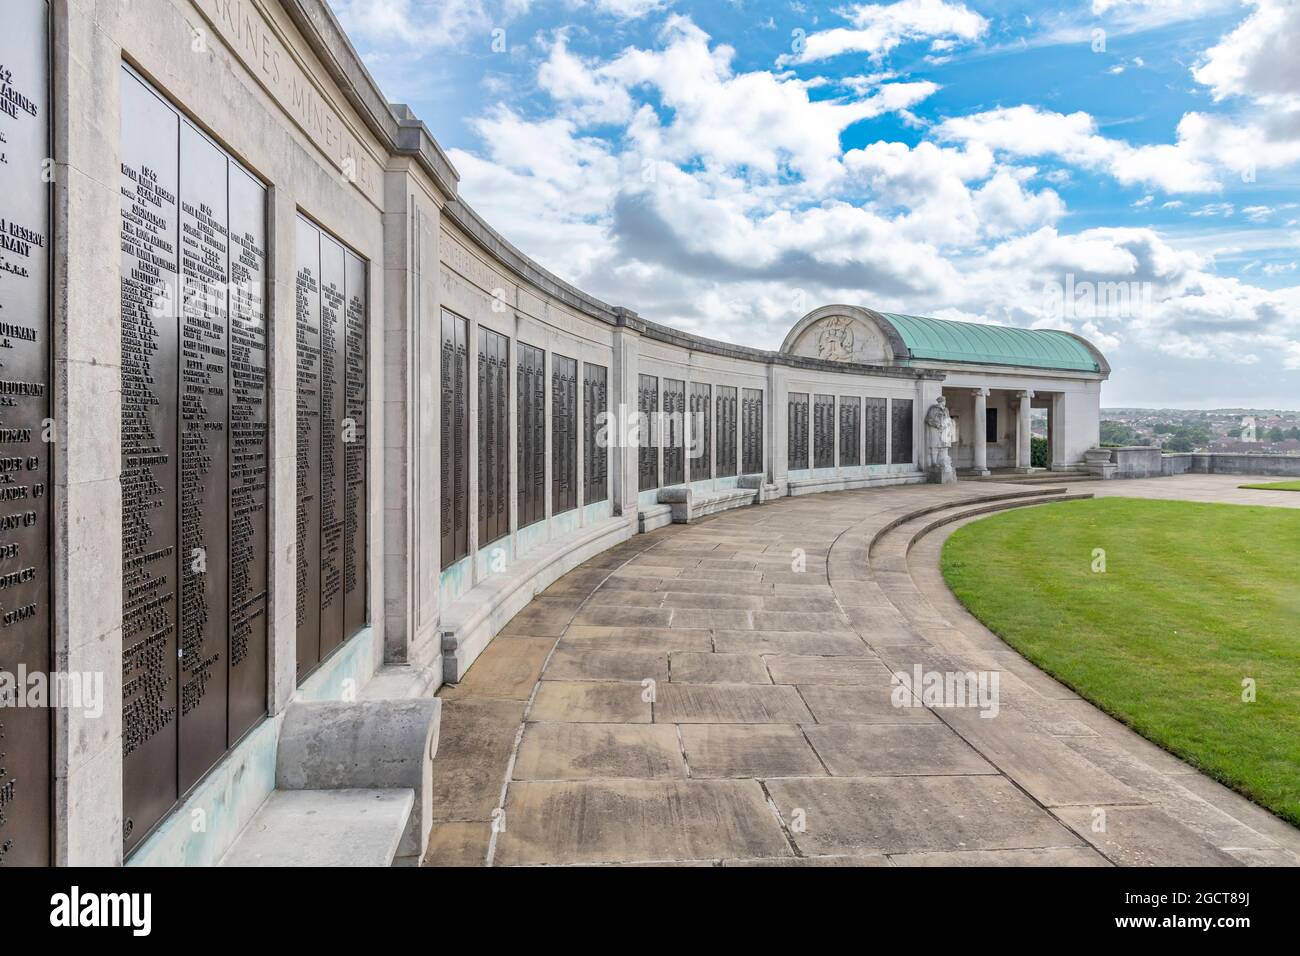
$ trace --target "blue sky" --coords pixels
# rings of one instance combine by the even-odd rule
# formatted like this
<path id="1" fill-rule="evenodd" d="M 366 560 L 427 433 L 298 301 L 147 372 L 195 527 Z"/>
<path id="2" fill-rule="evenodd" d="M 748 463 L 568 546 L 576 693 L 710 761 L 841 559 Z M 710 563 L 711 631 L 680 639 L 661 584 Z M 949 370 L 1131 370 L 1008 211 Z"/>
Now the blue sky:
<path id="1" fill-rule="evenodd" d="M 1116 371 L 1102 394 L 1107 405 L 1300 407 L 1300 4 L 1292 0 L 1086 0 L 1047 7 L 1015 0 L 903 0 L 881 3 L 760 0 L 330 0 L 336 13 L 388 98 L 413 106 L 461 173 L 461 195 L 520 248 L 570 282 L 652 319 L 727 340 L 774 348 L 800 315 L 825 302 L 851 302 L 885 310 L 1078 331 L 1105 348 Z"/>

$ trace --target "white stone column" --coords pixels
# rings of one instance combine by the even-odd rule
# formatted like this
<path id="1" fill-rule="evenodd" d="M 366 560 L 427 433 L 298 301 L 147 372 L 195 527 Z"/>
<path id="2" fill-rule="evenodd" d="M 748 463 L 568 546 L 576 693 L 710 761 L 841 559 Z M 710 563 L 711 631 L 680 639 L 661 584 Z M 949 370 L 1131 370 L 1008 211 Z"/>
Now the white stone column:
<path id="1" fill-rule="evenodd" d="M 990 390 L 986 388 L 977 388 L 972 391 L 974 409 L 973 414 L 973 470 L 977 475 L 986 476 L 990 474 L 987 465 L 987 398 Z"/>
<path id="2" fill-rule="evenodd" d="M 1031 469 L 1031 416 L 1033 393 L 1030 389 L 1018 393 L 1017 447 L 1016 462 L 1016 470 L 1020 473 L 1028 473 Z"/>

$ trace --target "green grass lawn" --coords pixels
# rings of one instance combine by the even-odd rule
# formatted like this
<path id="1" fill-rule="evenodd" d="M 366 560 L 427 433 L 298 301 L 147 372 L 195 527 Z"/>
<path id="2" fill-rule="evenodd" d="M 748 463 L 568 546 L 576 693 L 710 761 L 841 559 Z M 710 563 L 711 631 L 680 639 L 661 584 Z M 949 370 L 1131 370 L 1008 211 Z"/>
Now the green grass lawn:
<path id="1" fill-rule="evenodd" d="M 1293 491 L 1300 492 L 1300 481 L 1283 481 L 1281 482 L 1241 485 L 1243 486 L 1238 486 L 1243 489 Z"/>
<path id="2" fill-rule="evenodd" d="M 1010 511 L 974 522 L 956 531 L 944 546 L 942 568 L 950 587 L 971 612 L 1024 656 L 1141 734 L 1294 823 L 1300 824 L 1300 509 L 1105 498 Z M 1255 680 L 1257 700 L 1242 701 L 1244 678 Z M 1094 548 L 1105 550 L 1106 572 L 1093 572 Z"/>

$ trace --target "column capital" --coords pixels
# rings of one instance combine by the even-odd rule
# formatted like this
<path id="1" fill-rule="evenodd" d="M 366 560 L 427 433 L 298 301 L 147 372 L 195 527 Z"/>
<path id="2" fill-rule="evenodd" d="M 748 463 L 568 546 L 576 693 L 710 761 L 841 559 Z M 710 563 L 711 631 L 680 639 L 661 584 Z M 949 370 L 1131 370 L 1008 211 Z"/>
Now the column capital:
<path id="1" fill-rule="evenodd" d="M 980 397 L 987 398 L 990 394 L 990 388 L 986 387 L 978 387 L 970 390 L 972 397 Z"/>
<path id="2" fill-rule="evenodd" d="M 1029 389 L 1022 389 L 1017 392 L 1018 398 L 1022 400 L 1032 400 L 1035 395 L 1034 391 Z"/>

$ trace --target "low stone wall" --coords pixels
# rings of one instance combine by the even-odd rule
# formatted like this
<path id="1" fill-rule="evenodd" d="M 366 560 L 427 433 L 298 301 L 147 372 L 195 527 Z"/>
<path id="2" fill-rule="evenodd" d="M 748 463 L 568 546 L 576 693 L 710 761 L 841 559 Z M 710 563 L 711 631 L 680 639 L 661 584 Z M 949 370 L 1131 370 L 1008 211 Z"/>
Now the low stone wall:
<path id="1" fill-rule="evenodd" d="M 1218 453 L 1192 456 L 1194 460 L 1192 471 L 1215 474 L 1234 474 L 1258 476 L 1300 477 L 1300 456 L 1286 456 L 1245 453 Z"/>
<path id="2" fill-rule="evenodd" d="M 1104 476 L 1125 479 L 1130 479 L 1187 474 L 1232 474 L 1258 476 L 1300 477 L 1300 456 L 1288 456 L 1242 453 L 1189 453 L 1163 454 L 1159 448 L 1136 446 L 1110 449 L 1110 461 L 1114 467 L 1114 474 Z"/>

